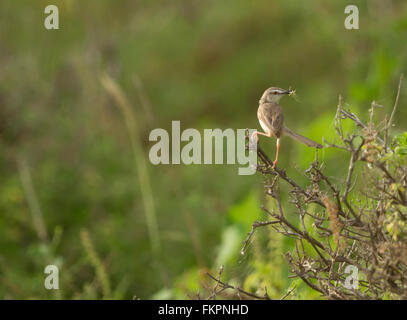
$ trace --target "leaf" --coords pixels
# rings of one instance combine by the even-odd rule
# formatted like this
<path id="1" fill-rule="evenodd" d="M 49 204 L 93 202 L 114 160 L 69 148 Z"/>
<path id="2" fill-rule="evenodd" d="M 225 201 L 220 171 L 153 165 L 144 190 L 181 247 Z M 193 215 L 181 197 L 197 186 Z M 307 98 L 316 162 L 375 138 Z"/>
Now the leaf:
<path id="1" fill-rule="evenodd" d="M 250 193 L 246 198 L 235 206 L 230 209 L 228 213 L 228 216 L 232 222 L 238 224 L 245 230 L 249 231 L 253 222 L 259 218 L 261 214 L 261 210 L 259 208 L 260 204 L 257 197 L 255 193 Z"/>
<path id="2" fill-rule="evenodd" d="M 220 265 L 224 265 L 228 262 L 232 260 L 233 256 L 236 256 L 236 253 L 240 252 L 239 248 L 242 242 L 242 234 L 237 226 L 231 226 L 227 227 L 222 234 L 222 238 L 221 242 L 215 262 L 215 268 L 219 268 Z"/>

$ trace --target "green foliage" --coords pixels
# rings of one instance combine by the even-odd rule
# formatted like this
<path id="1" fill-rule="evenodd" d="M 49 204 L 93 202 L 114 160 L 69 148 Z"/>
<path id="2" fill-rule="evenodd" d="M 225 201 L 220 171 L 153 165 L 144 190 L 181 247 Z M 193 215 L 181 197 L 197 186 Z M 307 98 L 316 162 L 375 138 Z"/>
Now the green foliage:
<path id="1" fill-rule="evenodd" d="M 266 284 L 274 298 L 282 297 L 293 284 L 287 280 L 288 270 L 281 254 L 292 248 L 292 242 L 265 233 L 256 237 L 245 257 L 239 256 L 242 243 L 253 222 L 265 218 L 259 209 L 262 179 L 258 176 L 237 176 L 236 166 L 153 166 L 139 161 L 148 159 L 150 130 L 158 127 L 169 129 L 172 120 L 181 120 L 182 128 L 259 128 L 256 116 L 257 103 L 263 90 L 272 85 L 296 88 L 300 102 L 290 99 L 282 100 L 287 126 L 320 142 L 323 136 L 330 137 L 338 95 L 343 94 L 353 107 L 361 108 L 375 98 L 388 111 L 393 102 L 395 82 L 406 64 L 405 51 L 407 8 L 403 0 L 392 1 L 393 7 L 383 11 L 379 4 L 360 0 L 361 30 L 348 31 L 343 28 L 345 0 L 334 2 L 283 0 L 277 1 L 259 0 L 249 4 L 247 0 L 205 1 L 115 1 L 60 1 L 60 31 L 47 31 L 43 26 L 45 1 L 1 0 L 0 5 L 0 281 L 0 298 L 20 299 L 165 298 L 187 298 L 196 293 L 208 279 L 203 270 L 217 271 L 220 264 L 225 264 L 224 275 L 248 289 Z M 305 180 L 295 166 L 305 167 L 315 156 L 313 151 L 283 137 L 279 163 L 300 182 Z M 111 94 L 107 93 L 100 81 L 102 74 L 108 74 L 126 94 L 131 110 L 121 112 Z M 319 156 L 331 164 L 328 174 L 340 176 L 348 160 L 339 152 L 324 149 Z M 44 267 L 49 264 L 60 266 L 60 291 L 44 290 Z M 32 185 L 31 196 L 24 185 L 17 159 L 26 159 Z M 293 298 L 315 298 L 316 293 L 299 284 Z M 407 108 L 400 108 L 396 122 L 400 128 L 407 124 Z M 405 160 L 405 133 L 393 150 Z M 266 138 L 259 141 L 270 153 L 274 152 L 275 142 Z M 46 238 L 37 230 L 35 219 L 45 226 Z M 152 240 L 161 245 L 160 250 L 152 249 Z M 89 240 L 81 235 L 81 230 L 87 230 Z M 137 127 L 131 126 L 132 117 L 137 120 Z M 30 204 L 30 195 L 38 207 Z"/>
<path id="2" fill-rule="evenodd" d="M 398 135 L 394 138 L 394 142 L 393 146 L 394 150 L 395 153 L 402 158 L 404 158 L 407 154 L 407 132 L 403 132 L 405 133 Z"/>

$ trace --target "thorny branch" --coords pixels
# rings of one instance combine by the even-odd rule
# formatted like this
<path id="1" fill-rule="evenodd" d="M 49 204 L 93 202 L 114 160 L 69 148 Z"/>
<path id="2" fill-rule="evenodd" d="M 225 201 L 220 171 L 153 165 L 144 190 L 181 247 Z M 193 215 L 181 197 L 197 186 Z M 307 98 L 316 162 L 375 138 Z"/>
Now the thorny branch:
<path id="1" fill-rule="evenodd" d="M 231 285 L 228 283 L 220 280 L 220 277 L 221 271 L 218 278 L 214 277 L 209 273 L 206 274 L 213 280 L 216 281 L 214 292 L 208 299 L 213 299 L 220 293 L 227 289 L 231 289 L 235 290 L 239 293 L 243 294 L 253 299 L 264 300 L 270 300 L 266 290 L 264 296 L 260 296 L 246 291 L 239 287 Z M 220 289 L 216 291 L 216 287 L 217 288 L 220 287 Z M 221 269 L 223 269 L 222 266 Z"/>
<path id="2" fill-rule="evenodd" d="M 336 144 L 325 141 L 326 147 L 334 148 L 349 155 L 349 163 L 343 184 L 333 181 L 331 177 L 325 175 L 326 164 L 320 163 L 317 158 L 304 173 L 309 183 L 305 186 L 291 178 L 284 169 L 277 167 L 273 169 L 273 163 L 259 145 L 257 149 L 258 159 L 257 171 L 273 182 L 265 184 L 265 193 L 276 202 L 276 211 L 261 207 L 272 220 L 261 222 L 255 221 L 243 244 L 240 254 L 245 254 L 245 250 L 257 228 L 272 228 L 283 235 L 294 240 L 296 250 L 284 254 L 293 276 L 299 278 L 307 285 L 328 299 L 380 299 L 384 298 L 407 299 L 407 168 L 405 159 L 398 157 L 392 148 L 388 147 L 390 139 L 389 132 L 399 103 L 403 77 L 401 75 L 393 109 L 389 120 L 385 119 L 381 129 L 372 122 L 376 104 L 372 103 L 369 120 L 366 125 L 355 113 L 343 108 L 342 98 L 340 96 L 335 120 L 335 129 L 341 144 Z M 210 298 L 215 298 L 217 293 L 227 289 L 233 289 L 251 298 L 258 299 L 268 299 L 267 292 L 264 297 L 256 295 L 222 281 L 208 274 L 218 284 Z M 355 266 L 358 270 L 359 281 L 356 287 L 346 287 L 345 282 L 349 274 L 345 272 L 347 266 Z M 293 206 L 282 204 L 279 188 L 280 181 L 284 182 L 289 189 L 290 202 Z M 344 133 L 342 122 L 348 119 L 353 121 L 360 130 L 355 129 L 351 134 Z M 291 223 L 290 215 L 298 216 L 298 223 Z M 358 181 L 356 174 L 363 175 L 363 181 Z M 289 296 L 296 288 L 292 288 L 283 298 Z"/>

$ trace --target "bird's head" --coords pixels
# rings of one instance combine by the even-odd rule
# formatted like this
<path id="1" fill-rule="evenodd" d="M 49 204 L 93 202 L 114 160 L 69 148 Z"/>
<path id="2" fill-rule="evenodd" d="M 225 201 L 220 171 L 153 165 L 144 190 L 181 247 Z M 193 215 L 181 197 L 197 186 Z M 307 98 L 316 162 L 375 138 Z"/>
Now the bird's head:
<path id="1" fill-rule="evenodd" d="M 294 90 L 289 89 L 289 90 L 282 89 L 277 87 L 270 87 L 264 92 L 260 101 L 260 102 L 277 103 L 278 103 L 282 96 L 283 97 L 285 95 L 289 95 L 294 93 Z"/>

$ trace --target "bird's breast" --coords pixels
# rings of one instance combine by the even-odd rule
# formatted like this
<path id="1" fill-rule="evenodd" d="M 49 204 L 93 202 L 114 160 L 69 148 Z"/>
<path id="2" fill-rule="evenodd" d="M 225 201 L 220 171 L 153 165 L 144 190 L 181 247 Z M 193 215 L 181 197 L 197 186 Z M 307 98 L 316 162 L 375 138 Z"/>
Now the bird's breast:
<path id="1" fill-rule="evenodd" d="M 266 125 L 260 118 L 259 121 L 260 125 L 265 133 L 270 134 L 270 130 Z"/>

